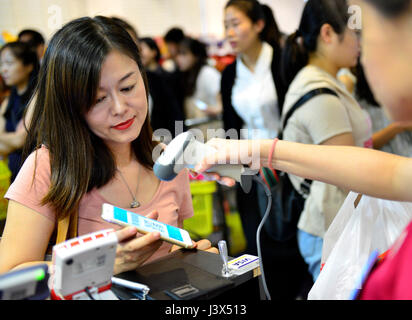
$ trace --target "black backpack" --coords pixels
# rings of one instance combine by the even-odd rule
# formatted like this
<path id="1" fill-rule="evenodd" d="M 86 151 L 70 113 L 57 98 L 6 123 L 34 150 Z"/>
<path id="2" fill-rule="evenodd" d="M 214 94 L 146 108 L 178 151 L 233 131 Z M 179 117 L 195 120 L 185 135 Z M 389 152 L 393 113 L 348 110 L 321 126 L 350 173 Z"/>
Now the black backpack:
<path id="1" fill-rule="evenodd" d="M 272 207 L 268 218 L 264 226 L 266 232 L 273 240 L 282 242 L 289 240 L 296 235 L 298 221 L 304 208 L 305 200 L 310 191 L 312 180 L 305 179 L 300 186 L 300 192 L 297 191 L 292 184 L 287 173 L 278 171 L 274 172 L 268 168 L 261 168 L 260 175 L 270 189 L 272 194 Z M 289 110 L 285 117 L 282 128 L 283 128 L 278 137 L 279 139 L 283 139 L 283 132 L 290 118 L 296 110 L 317 95 L 328 94 L 338 96 L 334 91 L 328 88 L 319 88 L 309 92 L 296 102 L 294 106 Z M 258 185 L 258 199 L 262 219 L 267 209 L 267 197 L 261 185 Z"/>

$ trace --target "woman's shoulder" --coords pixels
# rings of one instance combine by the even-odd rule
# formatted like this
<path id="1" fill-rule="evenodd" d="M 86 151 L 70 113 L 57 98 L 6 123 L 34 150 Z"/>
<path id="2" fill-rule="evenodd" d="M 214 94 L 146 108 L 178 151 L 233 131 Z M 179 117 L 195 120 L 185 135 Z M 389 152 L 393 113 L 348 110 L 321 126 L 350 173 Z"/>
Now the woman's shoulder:
<path id="1" fill-rule="evenodd" d="M 9 190 L 24 190 L 28 192 L 31 188 L 32 182 L 37 186 L 35 187 L 44 190 L 48 190 L 50 179 L 51 172 L 49 151 L 46 147 L 42 146 L 32 152 L 25 160 L 16 178 L 11 186 Z"/>
<path id="2" fill-rule="evenodd" d="M 44 145 L 39 146 L 39 147 L 32 151 L 28 157 L 29 158 L 35 158 L 43 160 L 49 159 L 50 157 L 50 152 L 48 148 Z"/>
<path id="3" fill-rule="evenodd" d="M 324 71 L 319 68 L 312 66 L 307 66 L 300 70 L 290 85 L 286 95 L 286 101 L 285 105 L 295 101 L 311 91 L 315 89 L 326 88 L 330 89 L 338 94 L 341 89 L 338 84 L 333 78 Z"/>
<path id="4" fill-rule="evenodd" d="M 24 167 L 36 168 L 36 172 L 43 171 L 45 170 L 50 171 L 50 156 L 49 149 L 43 145 L 33 151 L 28 155 L 23 164 Z"/>
<path id="5" fill-rule="evenodd" d="M 323 85 L 321 86 L 332 87 L 333 85 L 331 81 L 332 76 L 331 76 L 321 69 L 315 66 L 307 65 L 298 72 L 295 78 L 292 82 L 293 85 L 297 83 L 303 86 L 309 86 L 311 85 L 316 86 Z"/>

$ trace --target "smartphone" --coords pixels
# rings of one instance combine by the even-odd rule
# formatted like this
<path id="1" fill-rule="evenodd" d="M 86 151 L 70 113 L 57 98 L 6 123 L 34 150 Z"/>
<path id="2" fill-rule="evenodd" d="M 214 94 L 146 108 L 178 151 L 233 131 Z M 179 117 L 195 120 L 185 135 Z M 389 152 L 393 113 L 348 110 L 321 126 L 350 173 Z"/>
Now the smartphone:
<path id="1" fill-rule="evenodd" d="M 189 249 L 195 248 L 189 234 L 186 230 L 185 230 L 154 220 L 112 205 L 105 203 L 102 208 L 102 218 L 106 221 L 123 226 L 135 226 L 140 233 L 144 234 L 152 232 L 160 232 L 161 239 L 167 242 Z"/>

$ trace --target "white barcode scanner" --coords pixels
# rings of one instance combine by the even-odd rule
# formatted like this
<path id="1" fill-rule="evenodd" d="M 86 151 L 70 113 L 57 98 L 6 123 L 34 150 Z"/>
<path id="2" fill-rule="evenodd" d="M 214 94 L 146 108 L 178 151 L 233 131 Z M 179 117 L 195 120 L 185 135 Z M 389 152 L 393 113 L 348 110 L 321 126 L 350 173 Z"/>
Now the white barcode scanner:
<path id="1" fill-rule="evenodd" d="M 155 163 L 153 169 L 154 173 L 160 180 L 167 181 L 173 180 L 179 173 L 182 169 L 187 168 L 193 170 L 198 163 L 206 157 L 206 156 L 217 152 L 215 148 L 196 140 L 192 132 L 188 131 L 180 134 L 170 142 Z M 240 164 L 233 165 L 229 164 L 223 164 L 221 165 L 215 165 L 206 172 L 214 172 L 223 177 L 229 177 L 235 180 L 241 184 L 243 190 L 247 193 L 251 191 L 253 177 L 259 171 L 253 170 Z"/>
<path id="2" fill-rule="evenodd" d="M 207 156 L 216 153 L 216 149 L 206 144 L 197 141 L 192 133 L 189 131 L 180 134 L 168 144 L 164 151 L 157 160 L 154 165 L 153 170 L 155 174 L 160 180 L 169 181 L 175 178 L 183 168 L 192 169 Z M 256 235 L 258 251 L 259 261 L 264 289 L 267 299 L 271 299 L 266 283 L 262 259 L 260 241 L 260 236 L 261 230 L 269 215 L 272 203 L 272 196 L 269 188 L 257 174 L 260 170 L 253 170 L 242 165 L 220 164 L 212 167 L 206 172 L 215 172 L 224 177 L 229 177 L 239 182 L 244 192 L 249 193 L 252 187 L 253 180 L 262 185 L 268 198 L 268 202 L 265 214 L 260 224 Z M 224 276 L 230 276 L 227 270 L 227 262 L 225 262 Z"/>

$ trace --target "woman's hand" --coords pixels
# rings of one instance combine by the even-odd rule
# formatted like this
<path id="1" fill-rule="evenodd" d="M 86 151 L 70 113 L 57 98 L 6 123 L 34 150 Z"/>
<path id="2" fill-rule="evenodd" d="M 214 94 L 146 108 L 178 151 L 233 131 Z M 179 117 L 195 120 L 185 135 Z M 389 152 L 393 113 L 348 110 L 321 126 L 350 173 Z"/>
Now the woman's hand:
<path id="1" fill-rule="evenodd" d="M 218 254 L 219 252 L 217 248 L 213 247 L 212 246 L 210 241 L 206 239 L 203 239 L 196 242 L 192 241 L 194 244 L 194 249 L 196 249 L 213 253 Z M 173 252 L 177 250 L 182 249 L 182 247 L 175 245 L 173 245 L 170 251 L 171 252 Z"/>
<path id="2" fill-rule="evenodd" d="M 127 227 L 116 232 L 118 239 L 118 244 L 116 254 L 114 269 L 114 274 L 116 274 L 136 269 L 148 259 L 158 250 L 162 243 L 160 240 L 160 233 L 156 232 L 147 234 L 143 236 L 139 236 L 137 229 L 134 227 Z M 157 212 L 153 212 L 146 217 L 157 220 L 158 214 Z"/>
<path id="3" fill-rule="evenodd" d="M 210 241 L 206 239 L 203 239 L 196 242 L 196 248 L 199 250 L 205 251 L 217 254 L 219 254 L 219 252 L 217 248 L 213 247 L 212 246 Z"/>
<path id="4" fill-rule="evenodd" d="M 260 157 L 260 145 L 257 140 L 254 144 L 252 140 L 245 140 L 223 139 L 213 138 L 206 143 L 217 150 L 217 152 L 207 156 L 199 163 L 195 166 L 195 171 L 204 175 L 207 180 L 215 180 L 224 185 L 229 186 L 235 186 L 235 180 L 228 177 L 222 177 L 216 173 L 210 172 L 206 173 L 206 171 L 215 165 L 220 164 L 240 164 L 249 165 L 253 169 L 259 169 L 261 164 Z"/>

